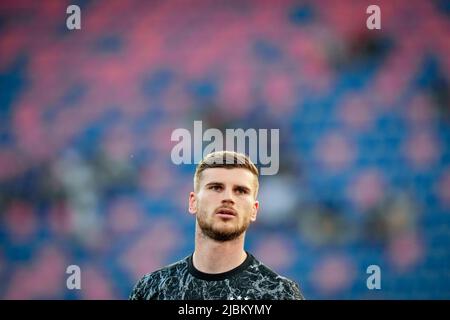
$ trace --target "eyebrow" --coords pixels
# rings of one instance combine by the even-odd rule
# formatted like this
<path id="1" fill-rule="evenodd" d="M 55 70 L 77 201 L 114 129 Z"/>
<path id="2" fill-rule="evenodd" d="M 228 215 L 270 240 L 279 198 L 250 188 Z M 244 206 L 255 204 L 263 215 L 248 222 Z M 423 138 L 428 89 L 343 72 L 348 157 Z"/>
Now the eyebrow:
<path id="1" fill-rule="evenodd" d="M 224 184 L 225 183 L 218 182 L 210 182 L 205 185 L 205 187 L 216 186 L 222 186 L 223 188 Z M 251 189 L 243 185 L 236 185 L 233 187 L 241 188 L 249 192 L 251 192 Z"/>

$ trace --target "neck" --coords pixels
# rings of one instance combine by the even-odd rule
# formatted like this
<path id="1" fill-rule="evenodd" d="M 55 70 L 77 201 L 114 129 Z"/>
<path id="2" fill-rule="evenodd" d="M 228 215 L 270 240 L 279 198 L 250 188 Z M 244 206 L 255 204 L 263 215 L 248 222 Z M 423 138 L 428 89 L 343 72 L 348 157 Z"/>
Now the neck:
<path id="1" fill-rule="evenodd" d="M 214 274 L 226 272 L 236 268 L 244 262 L 247 256 L 246 252 L 244 250 L 244 244 L 245 232 L 237 238 L 233 240 L 222 242 L 216 241 L 204 235 L 201 231 L 198 225 L 196 226 L 195 241 L 195 250 L 193 256 L 193 263 L 196 269 L 202 272 Z"/>

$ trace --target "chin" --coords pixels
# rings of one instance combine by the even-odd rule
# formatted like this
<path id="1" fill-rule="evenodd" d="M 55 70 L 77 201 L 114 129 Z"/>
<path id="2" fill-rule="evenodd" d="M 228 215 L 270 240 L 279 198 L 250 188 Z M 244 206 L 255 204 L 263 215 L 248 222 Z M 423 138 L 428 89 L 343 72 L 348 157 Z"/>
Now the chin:
<path id="1" fill-rule="evenodd" d="M 237 229 L 234 224 L 233 225 L 227 226 L 220 226 L 216 225 L 213 227 L 214 231 L 224 233 L 229 233 L 233 232 Z"/>

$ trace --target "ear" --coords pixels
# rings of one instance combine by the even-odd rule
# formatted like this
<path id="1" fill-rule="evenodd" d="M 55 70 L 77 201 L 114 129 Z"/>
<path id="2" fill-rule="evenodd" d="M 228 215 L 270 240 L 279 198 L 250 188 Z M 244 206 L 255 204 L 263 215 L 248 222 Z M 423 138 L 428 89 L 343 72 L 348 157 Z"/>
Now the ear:
<path id="1" fill-rule="evenodd" d="M 196 214 L 197 212 L 197 201 L 196 194 L 194 192 L 190 192 L 189 197 L 189 212 L 192 214 Z"/>
<path id="2" fill-rule="evenodd" d="M 259 201 L 255 200 L 254 204 L 252 208 L 252 211 L 250 219 L 252 222 L 256 221 L 257 213 L 258 215 L 259 205 Z"/>

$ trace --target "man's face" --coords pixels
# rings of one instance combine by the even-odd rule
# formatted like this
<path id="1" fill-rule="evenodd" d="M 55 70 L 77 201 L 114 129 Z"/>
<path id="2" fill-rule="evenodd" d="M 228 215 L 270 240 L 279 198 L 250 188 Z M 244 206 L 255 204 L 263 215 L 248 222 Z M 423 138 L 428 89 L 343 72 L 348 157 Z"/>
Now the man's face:
<path id="1" fill-rule="evenodd" d="M 224 168 L 212 168 L 202 171 L 197 192 L 191 192 L 189 200 L 189 212 L 196 215 L 198 224 L 203 234 L 217 241 L 227 241 L 232 240 L 240 236 L 248 227 L 251 222 L 255 221 L 259 204 L 255 198 L 256 178 L 249 170 L 241 168 L 226 169 Z"/>

